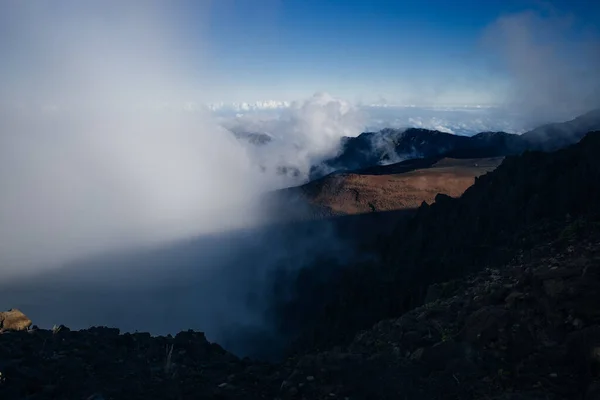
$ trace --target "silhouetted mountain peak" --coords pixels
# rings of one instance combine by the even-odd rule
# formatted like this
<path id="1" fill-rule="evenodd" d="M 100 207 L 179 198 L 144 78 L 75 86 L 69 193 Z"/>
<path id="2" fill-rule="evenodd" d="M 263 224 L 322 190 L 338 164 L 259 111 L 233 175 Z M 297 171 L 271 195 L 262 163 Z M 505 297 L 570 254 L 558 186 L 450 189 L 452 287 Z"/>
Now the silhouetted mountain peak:
<path id="1" fill-rule="evenodd" d="M 241 131 L 234 131 L 232 132 L 237 139 L 244 140 L 253 145 L 259 146 L 267 144 L 274 139 L 269 135 L 264 133 L 253 132 Z"/>
<path id="2" fill-rule="evenodd" d="M 528 148 L 535 150 L 552 151 L 576 142 L 586 135 L 588 132 L 600 129 L 600 109 L 595 109 L 566 122 L 546 124 L 523 134 L 522 137 L 528 145 Z"/>
<path id="3" fill-rule="evenodd" d="M 411 128 L 404 130 L 389 128 L 376 132 L 365 132 L 355 138 L 344 138 L 341 142 L 341 152 L 335 157 L 325 161 L 320 165 L 313 167 L 311 174 L 311 180 L 333 171 L 344 171 L 362 169 L 373 166 L 393 163 L 415 158 L 443 157 L 464 158 L 496 157 L 519 154 L 527 150 L 535 150 L 552 151 L 577 142 L 588 132 L 600 129 L 600 109 L 596 109 L 567 122 L 544 125 L 521 135 L 502 132 L 482 132 L 470 137 L 460 136 L 438 131 L 419 128 Z"/>

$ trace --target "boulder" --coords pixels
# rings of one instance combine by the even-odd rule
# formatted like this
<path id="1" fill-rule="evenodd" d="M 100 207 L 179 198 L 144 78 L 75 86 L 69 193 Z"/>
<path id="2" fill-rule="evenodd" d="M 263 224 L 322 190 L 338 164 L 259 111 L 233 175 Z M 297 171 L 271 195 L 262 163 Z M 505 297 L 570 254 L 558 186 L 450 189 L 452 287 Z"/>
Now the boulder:
<path id="1" fill-rule="evenodd" d="M 485 306 L 471 314 L 466 321 L 463 332 L 466 339 L 470 342 L 475 342 L 481 340 L 486 341 L 495 339 L 498 334 L 499 329 L 504 328 L 508 321 L 509 314 L 503 307 L 497 306 Z"/>
<path id="2" fill-rule="evenodd" d="M 0 331 L 17 331 L 26 330 L 32 325 L 32 321 L 23 314 L 20 310 L 16 309 L 11 309 L 5 312 L 0 312 Z"/>

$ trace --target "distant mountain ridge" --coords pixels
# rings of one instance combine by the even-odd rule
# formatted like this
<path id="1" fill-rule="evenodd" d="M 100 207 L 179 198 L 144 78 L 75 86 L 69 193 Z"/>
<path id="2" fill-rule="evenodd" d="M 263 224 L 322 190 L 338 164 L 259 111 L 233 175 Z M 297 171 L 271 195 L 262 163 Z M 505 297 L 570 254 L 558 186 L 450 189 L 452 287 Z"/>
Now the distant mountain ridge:
<path id="1" fill-rule="evenodd" d="M 600 132 L 591 132 L 578 143 L 554 152 L 528 152 L 522 155 L 507 157 L 494 171 L 481 176 L 458 199 L 439 193 L 432 204 L 423 203 L 412 216 L 400 222 L 388 237 L 380 237 L 377 243 L 380 259 L 379 263 L 358 264 L 340 269 L 323 284 L 321 278 L 325 265 L 319 265 L 303 270 L 298 282 L 297 297 L 279 312 L 283 329 L 299 326 L 306 330 L 298 339 L 299 348 L 328 348 L 332 344 L 339 344 L 343 338 L 350 340 L 358 331 L 368 328 L 380 320 L 400 315 L 407 310 L 423 304 L 430 285 L 454 279 L 479 270 L 509 262 L 519 251 L 528 251 L 534 245 L 570 234 L 568 229 L 578 229 L 577 225 L 598 216 L 600 164 Z"/>
<path id="2" fill-rule="evenodd" d="M 567 122 L 544 125 L 520 135 L 503 132 L 482 132 L 470 137 L 451 134 L 434 130 L 411 128 L 405 130 L 387 128 L 377 132 L 365 132 L 354 138 L 346 137 L 342 138 L 340 152 L 334 157 L 325 161 L 311 169 L 310 179 L 313 180 L 335 171 L 349 171 L 385 164 L 391 164 L 409 159 L 437 157 L 467 158 L 499 157 L 519 154 L 528 150 L 552 151 L 577 142 L 588 132 L 600 129 L 600 109 L 596 109 Z"/>
<path id="3" fill-rule="evenodd" d="M 273 139 L 270 135 L 263 133 L 248 131 L 232 130 L 233 135 L 239 140 L 243 140 L 253 145 L 257 146 L 261 146 L 267 144 L 273 140 Z"/>
<path id="4" fill-rule="evenodd" d="M 600 125 L 600 107 L 569 121 L 561 123 L 556 123 L 544 125 L 523 134 L 521 138 L 530 145 L 532 150 L 553 151 L 577 142 L 583 138 L 588 132 L 598 130 Z"/>

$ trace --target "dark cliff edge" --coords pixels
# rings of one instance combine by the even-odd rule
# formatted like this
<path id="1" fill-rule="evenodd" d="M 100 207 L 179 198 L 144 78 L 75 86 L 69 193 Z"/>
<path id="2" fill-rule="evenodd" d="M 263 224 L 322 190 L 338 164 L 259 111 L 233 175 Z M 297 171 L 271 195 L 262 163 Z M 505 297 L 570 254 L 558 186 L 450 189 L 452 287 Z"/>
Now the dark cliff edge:
<path id="1" fill-rule="evenodd" d="M 324 286 L 312 286 L 310 298 L 305 297 L 307 283 L 321 282 L 322 265 L 301 271 L 296 300 L 282 305 L 279 314 L 283 330 L 293 332 L 301 327 L 306 332 L 298 337 L 298 347 L 301 351 L 326 348 L 336 343 L 350 341 L 357 330 L 367 328 L 378 320 L 402 313 L 422 303 L 429 285 L 436 282 L 452 279 L 484 267 L 501 265 L 511 259 L 517 251 L 528 248 L 563 228 L 566 220 L 600 212 L 600 133 L 594 132 L 587 135 L 580 143 L 554 153 L 527 152 L 522 155 L 507 157 L 497 169 L 482 176 L 458 199 L 439 194 L 432 205 L 423 204 L 413 217 L 398 224 L 396 230 L 378 245 L 382 262 L 376 264 L 368 263 L 337 271 L 335 277 Z"/>
<path id="2" fill-rule="evenodd" d="M 121 334 L 116 329 L 98 328 L 76 331 L 60 326 L 52 330 L 26 329 L 22 317 L 14 327 L 9 317 L 0 317 L 0 399 L 190 399 L 195 398 L 306 399 L 598 399 L 600 387 L 600 132 L 593 132 L 574 145 L 553 153 L 531 152 L 506 158 L 496 170 L 483 176 L 457 200 L 440 194 L 433 205 L 424 205 L 373 244 L 381 254 L 380 261 L 335 270 L 323 281 L 317 265 L 298 278 L 298 297 L 280 306 L 278 316 L 283 332 L 294 332 L 291 355 L 280 363 L 265 363 L 237 358 L 215 344 L 208 343 L 201 332 L 182 332 L 173 337 L 153 337 L 145 333 Z"/>

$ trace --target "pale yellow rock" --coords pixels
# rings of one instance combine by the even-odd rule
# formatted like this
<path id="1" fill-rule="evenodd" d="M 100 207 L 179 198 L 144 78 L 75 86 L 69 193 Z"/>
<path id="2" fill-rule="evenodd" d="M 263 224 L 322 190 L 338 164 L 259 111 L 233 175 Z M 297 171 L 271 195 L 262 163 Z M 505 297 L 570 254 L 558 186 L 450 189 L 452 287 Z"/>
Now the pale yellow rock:
<path id="1" fill-rule="evenodd" d="M 15 331 L 26 330 L 32 325 L 32 321 L 24 314 L 20 310 L 16 309 L 12 309 L 5 312 L 0 312 L 0 331 Z"/>

